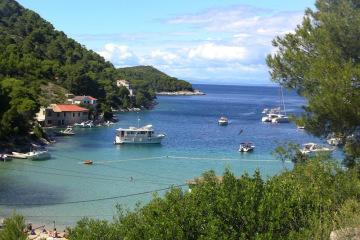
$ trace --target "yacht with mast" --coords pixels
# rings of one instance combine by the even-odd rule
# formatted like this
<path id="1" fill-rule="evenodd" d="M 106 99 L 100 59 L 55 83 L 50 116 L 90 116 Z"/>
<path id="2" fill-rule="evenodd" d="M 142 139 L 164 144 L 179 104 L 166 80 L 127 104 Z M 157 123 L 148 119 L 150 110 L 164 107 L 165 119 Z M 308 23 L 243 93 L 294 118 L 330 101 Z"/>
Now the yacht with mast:
<path id="1" fill-rule="evenodd" d="M 267 115 L 262 117 L 262 122 L 281 123 L 289 123 L 289 119 L 287 116 L 285 107 L 285 103 L 284 98 L 283 91 L 282 87 L 280 87 L 281 97 L 281 103 L 283 107 L 283 111 L 282 109 L 283 114 L 281 114 L 281 109 L 280 107 L 271 109 L 269 112 L 268 109 L 264 109 L 263 112 L 264 113 Z"/>

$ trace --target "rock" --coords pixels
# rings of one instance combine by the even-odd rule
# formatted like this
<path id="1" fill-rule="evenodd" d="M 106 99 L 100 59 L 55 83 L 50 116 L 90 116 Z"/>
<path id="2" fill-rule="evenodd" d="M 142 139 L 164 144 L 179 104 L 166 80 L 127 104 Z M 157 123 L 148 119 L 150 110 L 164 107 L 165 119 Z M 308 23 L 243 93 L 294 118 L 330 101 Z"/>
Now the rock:
<path id="1" fill-rule="evenodd" d="M 332 231 L 330 235 L 330 240 L 360 240 L 360 228 L 344 228 L 344 229 Z"/>

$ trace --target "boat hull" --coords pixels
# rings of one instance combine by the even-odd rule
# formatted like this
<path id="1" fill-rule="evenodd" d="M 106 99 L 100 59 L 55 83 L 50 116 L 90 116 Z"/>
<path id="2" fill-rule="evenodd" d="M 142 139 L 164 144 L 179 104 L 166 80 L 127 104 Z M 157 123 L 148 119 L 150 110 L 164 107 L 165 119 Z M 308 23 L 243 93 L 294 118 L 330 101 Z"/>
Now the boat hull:
<path id="1" fill-rule="evenodd" d="M 166 136 L 164 135 L 158 135 L 160 136 L 155 136 L 150 138 L 148 137 L 135 137 L 137 136 L 132 137 L 122 138 L 118 136 L 115 137 L 114 145 L 115 144 L 161 144 L 162 139 Z"/>

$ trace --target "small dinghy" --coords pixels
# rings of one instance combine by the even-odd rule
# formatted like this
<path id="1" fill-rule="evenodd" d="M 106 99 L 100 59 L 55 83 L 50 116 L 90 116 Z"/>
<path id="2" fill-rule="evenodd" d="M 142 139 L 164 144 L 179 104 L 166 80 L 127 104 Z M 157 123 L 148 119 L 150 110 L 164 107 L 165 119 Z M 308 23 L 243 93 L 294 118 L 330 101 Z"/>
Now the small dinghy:
<path id="1" fill-rule="evenodd" d="M 84 159 L 83 164 L 90 165 L 94 164 L 93 163 L 93 161 L 91 160 L 85 160 Z"/>
<path id="2" fill-rule="evenodd" d="M 70 127 L 69 127 L 64 130 L 60 130 L 60 131 L 56 133 L 56 135 L 61 136 L 71 136 L 76 134 L 74 133 L 72 128 Z"/>

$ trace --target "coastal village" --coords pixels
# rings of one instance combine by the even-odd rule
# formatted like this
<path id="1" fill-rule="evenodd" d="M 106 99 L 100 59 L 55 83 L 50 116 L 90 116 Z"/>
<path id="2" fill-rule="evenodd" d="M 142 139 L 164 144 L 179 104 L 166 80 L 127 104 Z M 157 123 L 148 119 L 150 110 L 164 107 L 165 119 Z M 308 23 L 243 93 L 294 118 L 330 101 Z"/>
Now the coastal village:
<path id="1" fill-rule="evenodd" d="M 359 0 L 261 1 L 172 1 L 166 4 L 162 1 L 78 1 L 67 4 L 63 1 L 0 0 L 0 240 L 42 240 L 207 239 L 211 240 L 280 239 L 288 240 L 305 239 L 360 240 L 360 5 Z"/>

